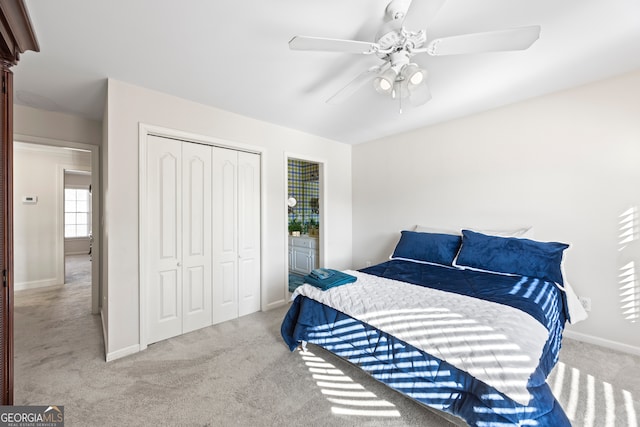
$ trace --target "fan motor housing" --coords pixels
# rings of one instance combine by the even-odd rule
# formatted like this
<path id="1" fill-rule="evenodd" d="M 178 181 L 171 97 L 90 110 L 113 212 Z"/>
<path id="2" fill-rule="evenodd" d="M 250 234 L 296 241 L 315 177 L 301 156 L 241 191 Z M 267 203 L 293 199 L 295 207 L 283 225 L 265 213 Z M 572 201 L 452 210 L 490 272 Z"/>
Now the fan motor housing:
<path id="1" fill-rule="evenodd" d="M 395 46 L 400 47 L 403 41 L 403 37 L 399 31 L 390 31 L 382 35 L 378 38 L 377 42 L 384 51 Z"/>
<path id="2" fill-rule="evenodd" d="M 411 0 L 392 0 L 387 6 L 385 10 L 386 15 L 390 20 L 403 19 L 410 5 Z"/>

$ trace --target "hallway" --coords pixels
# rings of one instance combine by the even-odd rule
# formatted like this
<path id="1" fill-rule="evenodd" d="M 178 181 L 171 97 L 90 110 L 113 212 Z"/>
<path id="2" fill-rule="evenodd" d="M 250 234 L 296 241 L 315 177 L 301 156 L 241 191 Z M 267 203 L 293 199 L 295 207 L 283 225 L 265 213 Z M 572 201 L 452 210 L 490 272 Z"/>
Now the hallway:
<path id="1" fill-rule="evenodd" d="M 62 384 L 50 372 L 54 370 L 63 370 L 72 375 L 80 353 L 84 359 L 88 355 L 98 363 L 104 363 L 104 352 L 100 316 L 91 314 L 91 265 L 88 255 L 75 255 L 66 257 L 66 285 L 44 288 L 15 291 L 14 306 L 15 384 L 15 404 L 48 404 L 52 402 L 42 402 L 42 396 L 48 396 L 55 401 L 55 395 L 61 391 Z"/>

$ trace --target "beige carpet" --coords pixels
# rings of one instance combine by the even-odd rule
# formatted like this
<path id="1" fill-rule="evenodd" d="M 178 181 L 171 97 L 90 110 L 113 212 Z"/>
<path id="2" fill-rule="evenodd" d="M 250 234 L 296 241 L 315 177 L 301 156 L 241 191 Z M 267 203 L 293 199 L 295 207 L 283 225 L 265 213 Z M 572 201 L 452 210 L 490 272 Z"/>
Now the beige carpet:
<path id="1" fill-rule="evenodd" d="M 15 404 L 65 405 L 66 426 L 268 426 L 291 425 L 326 426 L 447 426 L 451 424 L 412 401 L 378 383 L 347 363 L 316 347 L 309 348 L 313 354 L 290 353 L 280 338 L 279 327 L 286 308 L 247 316 L 152 345 L 146 351 L 105 364 L 100 318 L 90 314 L 90 286 L 86 275 L 70 273 L 75 281 L 62 287 L 17 292 L 15 299 Z M 640 358 L 565 339 L 560 362 L 548 381 L 576 426 L 638 426 L 640 418 Z M 312 377 L 311 369 L 325 372 L 325 377 Z"/>

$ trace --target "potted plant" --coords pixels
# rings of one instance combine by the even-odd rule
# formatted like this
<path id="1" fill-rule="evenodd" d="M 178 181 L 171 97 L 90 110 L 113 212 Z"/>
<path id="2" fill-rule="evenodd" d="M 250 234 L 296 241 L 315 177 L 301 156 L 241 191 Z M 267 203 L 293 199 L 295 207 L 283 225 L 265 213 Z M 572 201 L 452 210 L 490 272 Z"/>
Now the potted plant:
<path id="1" fill-rule="evenodd" d="M 300 236 L 301 233 L 303 229 L 302 223 L 297 220 L 297 218 L 293 218 L 289 223 L 288 227 L 289 233 L 293 236 Z"/>
<path id="2" fill-rule="evenodd" d="M 310 236 L 314 237 L 318 237 L 319 233 L 319 226 L 318 222 L 311 218 L 306 225 L 307 227 L 307 232 Z"/>

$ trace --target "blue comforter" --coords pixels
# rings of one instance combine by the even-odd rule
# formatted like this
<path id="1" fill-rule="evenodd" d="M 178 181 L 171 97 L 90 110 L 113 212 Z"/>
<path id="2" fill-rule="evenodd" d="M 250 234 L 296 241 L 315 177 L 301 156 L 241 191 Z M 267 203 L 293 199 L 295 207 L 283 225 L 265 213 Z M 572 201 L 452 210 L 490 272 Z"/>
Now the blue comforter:
<path id="1" fill-rule="evenodd" d="M 463 371 L 365 323 L 356 320 L 332 308 L 302 296 L 297 297 L 284 319 L 281 330 L 283 338 L 293 351 L 301 340 L 319 345 L 359 366 L 380 381 L 425 404 L 461 417 L 473 426 L 534 425 L 543 426 L 571 426 L 546 383 L 546 378 L 558 359 L 563 328 L 566 318 L 564 295 L 554 284 L 534 278 L 498 275 L 489 273 L 461 270 L 397 260 L 393 260 L 361 270 L 365 273 L 470 296 L 512 306 L 528 313 L 546 327 L 549 333 L 537 370 L 531 375 L 528 387 L 534 398 L 527 406 L 518 403 Z"/>

